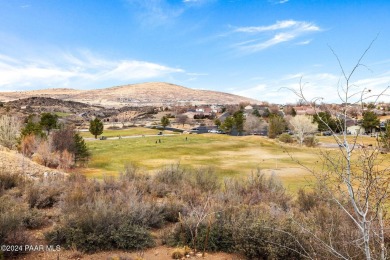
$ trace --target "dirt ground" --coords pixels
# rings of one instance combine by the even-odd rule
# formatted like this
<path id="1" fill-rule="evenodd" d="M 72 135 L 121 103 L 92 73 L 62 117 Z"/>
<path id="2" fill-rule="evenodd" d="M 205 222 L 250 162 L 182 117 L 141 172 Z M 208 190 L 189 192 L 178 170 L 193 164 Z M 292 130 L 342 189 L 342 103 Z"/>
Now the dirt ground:
<path id="1" fill-rule="evenodd" d="M 37 259 L 50 260 L 80 259 L 87 260 L 155 260 L 170 260 L 172 259 L 171 255 L 174 250 L 174 248 L 167 247 L 163 246 L 152 248 L 145 251 L 139 252 L 133 252 L 131 253 L 123 251 L 113 251 L 103 252 L 91 254 L 83 254 L 79 252 L 70 250 L 61 250 L 57 252 L 35 252 L 17 257 L 14 259 L 23 260 L 39 260 Z M 206 253 L 205 258 L 198 254 L 184 259 L 198 259 L 221 260 L 236 260 L 245 259 L 244 257 L 237 255 L 233 254 L 221 253 Z"/>
<path id="2" fill-rule="evenodd" d="M 58 251 L 54 251 L 46 250 L 47 243 L 43 234 L 53 228 L 52 224 L 40 229 L 27 231 L 30 238 L 31 245 L 42 245 L 42 248 L 31 249 L 30 253 L 22 254 L 12 259 L 21 260 L 63 260 L 67 259 L 82 260 L 169 260 L 173 259 L 171 254 L 178 248 L 168 247 L 162 244 L 160 234 L 162 234 L 161 230 L 155 230 L 151 232 L 155 235 L 157 246 L 143 251 L 139 251 L 129 252 L 117 250 L 115 251 L 107 251 L 90 254 L 82 253 L 76 250 L 66 250 L 63 248 L 58 248 Z M 201 253 L 196 254 L 194 253 L 182 259 L 196 259 L 219 260 L 244 260 L 245 257 L 235 254 L 229 254 L 220 252 L 218 253 L 205 253 L 205 257 L 202 257 Z M 55 209 L 49 209 L 47 214 L 54 214 Z M 57 249 L 54 245 L 53 248 Z"/>

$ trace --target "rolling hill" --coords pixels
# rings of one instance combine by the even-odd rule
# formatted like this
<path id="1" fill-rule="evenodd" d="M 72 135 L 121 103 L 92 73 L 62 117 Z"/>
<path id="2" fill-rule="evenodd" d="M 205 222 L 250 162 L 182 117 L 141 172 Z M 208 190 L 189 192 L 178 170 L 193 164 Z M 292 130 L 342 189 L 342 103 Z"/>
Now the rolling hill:
<path id="1" fill-rule="evenodd" d="M 4 92 L 0 92 L 0 101 L 5 102 L 18 99 L 32 97 L 49 97 L 57 99 L 73 101 L 102 106 L 109 107 L 136 106 L 155 106 L 192 103 L 193 104 L 237 104 L 241 102 L 248 102 L 253 104 L 257 103 L 261 103 L 260 101 L 240 96 L 222 92 L 205 90 L 196 90 L 173 84 L 160 82 L 143 83 L 99 89 L 89 90 L 81 90 L 61 88 L 55 89 L 46 89 L 30 91 Z"/>

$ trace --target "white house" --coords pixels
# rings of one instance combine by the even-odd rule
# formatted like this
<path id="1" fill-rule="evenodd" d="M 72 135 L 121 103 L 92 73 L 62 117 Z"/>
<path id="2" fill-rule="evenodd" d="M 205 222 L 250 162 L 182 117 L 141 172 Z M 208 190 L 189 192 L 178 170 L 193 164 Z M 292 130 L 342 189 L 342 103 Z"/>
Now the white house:
<path id="1" fill-rule="evenodd" d="M 351 135 L 355 135 L 364 134 L 365 132 L 365 128 L 362 126 L 356 125 L 351 126 L 347 127 L 347 132 L 351 133 Z"/>

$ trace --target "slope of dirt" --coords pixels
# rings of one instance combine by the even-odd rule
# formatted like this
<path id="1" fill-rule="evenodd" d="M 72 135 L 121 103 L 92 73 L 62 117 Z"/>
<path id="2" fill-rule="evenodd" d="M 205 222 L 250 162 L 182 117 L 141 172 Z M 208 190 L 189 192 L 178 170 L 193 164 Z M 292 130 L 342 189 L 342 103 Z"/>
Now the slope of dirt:
<path id="1" fill-rule="evenodd" d="M 0 146 L 0 171 L 5 172 L 16 174 L 22 174 L 25 176 L 33 178 L 37 178 L 41 176 L 62 175 L 66 174 L 63 172 L 45 167 L 34 162 L 24 156 L 20 154 L 15 151 L 10 150 L 4 147 Z"/>
<path id="2" fill-rule="evenodd" d="M 68 100 L 80 102 L 92 105 L 96 105 L 108 107 L 139 106 L 155 106 L 179 104 L 183 105 L 187 103 L 196 104 L 237 104 L 241 102 L 261 103 L 257 100 L 217 91 L 201 90 L 192 89 L 168 83 L 156 82 L 146 83 L 134 84 L 101 89 L 87 90 L 61 89 L 47 89 L 32 91 L 8 92 L 0 92 L 0 101 L 4 102 L 22 98 L 35 97 L 49 97 L 64 100 Z"/>

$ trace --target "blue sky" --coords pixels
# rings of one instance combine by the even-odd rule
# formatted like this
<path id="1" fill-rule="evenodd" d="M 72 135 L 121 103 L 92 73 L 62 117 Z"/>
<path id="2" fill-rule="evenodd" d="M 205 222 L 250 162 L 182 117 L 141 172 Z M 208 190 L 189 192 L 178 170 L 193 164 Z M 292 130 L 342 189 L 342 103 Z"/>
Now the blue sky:
<path id="1" fill-rule="evenodd" d="M 350 82 L 360 87 L 379 91 L 390 85 L 390 1 L 339 1 L 255 0 L 103 0 L 0 0 L 0 90 L 4 91 L 49 88 L 63 88 L 90 89 L 153 81 L 164 81 L 192 88 L 214 90 L 232 93 L 276 103 L 294 102 L 299 99 L 285 88 L 298 88 L 301 76 L 308 97 L 323 96 L 328 103 L 337 101 L 337 87 L 341 81 L 341 71 L 330 47 L 336 52 L 346 72 L 349 72 L 373 39 L 377 38 Z M 381 100 L 390 101 L 385 95 Z"/>

